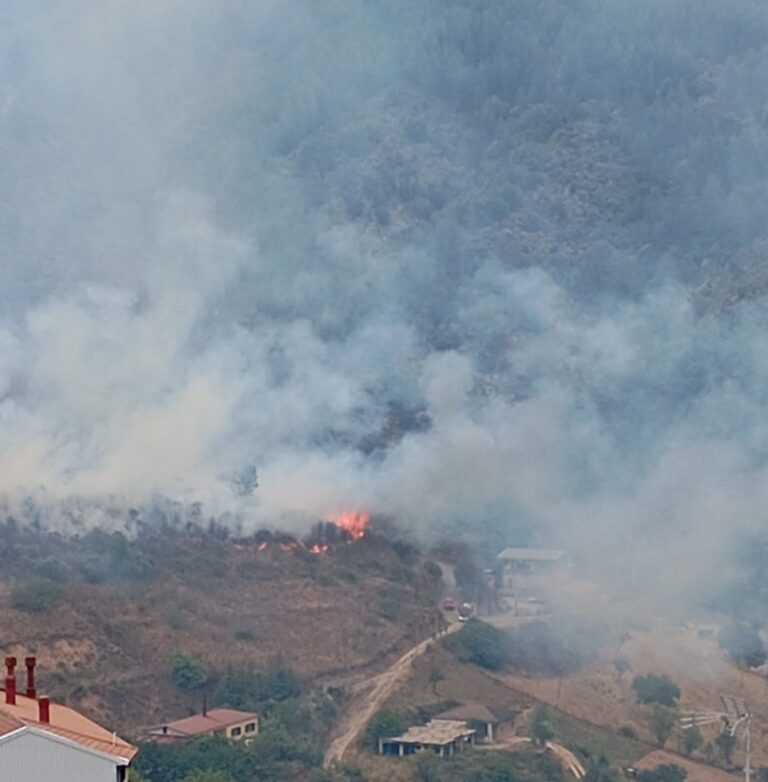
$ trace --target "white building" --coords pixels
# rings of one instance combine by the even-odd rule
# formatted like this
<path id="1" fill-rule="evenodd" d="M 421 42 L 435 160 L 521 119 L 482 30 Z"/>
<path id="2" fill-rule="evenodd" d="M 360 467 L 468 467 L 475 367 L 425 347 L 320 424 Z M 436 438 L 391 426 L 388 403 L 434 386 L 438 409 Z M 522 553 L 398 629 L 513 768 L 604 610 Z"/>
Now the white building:
<path id="1" fill-rule="evenodd" d="M 500 587 L 502 592 L 513 593 L 532 576 L 540 576 L 549 577 L 564 566 L 565 558 L 565 551 L 552 549 L 520 548 L 511 547 L 506 549 L 496 556 L 500 563 L 501 577 Z"/>
<path id="2" fill-rule="evenodd" d="M 34 685 L 34 658 L 27 658 L 28 683 L 26 694 L 16 693 L 15 658 L 9 656 L 5 661 L 8 670 L 4 690 L 0 690 L 0 779 L 4 782 L 105 782 L 124 782 L 127 778 L 128 767 L 137 753 L 136 748 L 67 706 L 51 703 L 47 697 L 37 697 Z"/>
<path id="3" fill-rule="evenodd" d="M 392 755 L 407 756 L 420 752 L 432 752 L 442 757 L 450 757 L 474 745 L 476 731 L 469 728 L 465 721 L 447 720 L 433 720 L 422 726 L 414 726 L 409 728 L 406 733 L 400 736 L 378 739 L 378 753 L 384 755 Z"/>

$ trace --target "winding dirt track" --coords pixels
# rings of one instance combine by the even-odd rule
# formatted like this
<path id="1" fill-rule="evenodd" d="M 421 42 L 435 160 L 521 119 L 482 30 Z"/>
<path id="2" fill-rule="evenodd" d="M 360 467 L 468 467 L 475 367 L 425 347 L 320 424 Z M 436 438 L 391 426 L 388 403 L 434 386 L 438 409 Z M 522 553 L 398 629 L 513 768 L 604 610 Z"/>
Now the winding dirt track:
<path id="1" fill-rule="evenodd" d="M 586 770 L 581 762 L 575 754 L 563 746 L 554 742 L 548 741 L 546 744 L 547 748 L 552 752 L 566 769 L 578 780 L 583 779 L 586 774 Z"/>
<path id="2" fill-rule="evenodd" d="M 325 768 L 342 761 L 350 746 L 356 742 L 375 713 L 405 680 L 410 672 L 413 661 L 423 654 L 434 641 L 460 629 L 461 624 L 456 623 L 449 626 L 447 630 L 426 639 L 410 649 L 389 668 L 381 673 L 353 686 L 352 691 L 353 697 L 346 709 L 337 727 L 336 735 L 331 742 L 325 754 L 323 764 Z"/>

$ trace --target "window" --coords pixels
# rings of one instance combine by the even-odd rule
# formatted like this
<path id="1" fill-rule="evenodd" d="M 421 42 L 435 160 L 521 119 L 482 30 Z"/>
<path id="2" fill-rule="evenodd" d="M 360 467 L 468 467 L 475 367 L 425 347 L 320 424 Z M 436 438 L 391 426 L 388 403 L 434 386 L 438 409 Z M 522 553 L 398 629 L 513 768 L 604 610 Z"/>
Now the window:
<path id="1" fill-rule="evenodd" d="M 235 727 L 231 729 L 231 736 L 234 737 L 239 737 L 242 733 L 242 728 L 240 727 Z"/>
<path id="2" fill-rule="evenodd" d="M 245 724 L 245 732 L 247 733 L 251 733 L 255 732 L 256 728 L 256 724 L 253 722 Z"/>

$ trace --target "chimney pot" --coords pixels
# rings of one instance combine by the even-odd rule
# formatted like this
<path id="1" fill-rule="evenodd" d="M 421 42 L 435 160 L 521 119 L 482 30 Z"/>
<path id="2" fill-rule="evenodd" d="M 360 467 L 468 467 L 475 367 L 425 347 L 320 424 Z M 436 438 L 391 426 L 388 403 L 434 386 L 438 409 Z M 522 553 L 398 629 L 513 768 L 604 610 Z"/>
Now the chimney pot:
<path id="1" fill-rule="evenodd" d="M 38 701 L 39 709 L 39 723 L 50 723 L 50 699 L 46 696 L 41 696 Z"/>
<path id="2" fill-rule="evenodd" d="M 7 676 L 5 684 L 5 701 L 7 705 L 16 705 L 16 681 L 14 676 Z"/>
<path id="3" fill-rule="evenodd" d="M 14 656 L 8 656 L 5 658 L 5 662 L 7 670 L 7 676 L 15 676 L 15 669 L 17 662 L 17 658 Z"/>
<path id="4" fill-rule="evenodd" d="M 27 689 L 26 693 L 27 697 L 34 699 L 36 698 L 35 675 L 36 657 L 32 656 L 25 657 L 25 663 L 27 671 Z"/>

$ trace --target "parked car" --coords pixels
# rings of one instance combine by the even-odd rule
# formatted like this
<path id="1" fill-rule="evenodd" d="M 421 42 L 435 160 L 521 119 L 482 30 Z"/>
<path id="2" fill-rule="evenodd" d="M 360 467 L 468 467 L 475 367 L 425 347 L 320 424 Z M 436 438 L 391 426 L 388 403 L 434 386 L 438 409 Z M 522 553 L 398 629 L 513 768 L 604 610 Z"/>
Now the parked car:
<path id="1" fill-rule="evenodd" d="M 458 618 L 460 622 L 466 622 L 474 616 L 474 606 L 470 603 L 462 603 L 458 610 Z"/>
<path id="2" fill-rule="evenodd" d="M 452 611 L 456 610 L 456 601 L 452 598 L 446 598 L 443 603 L 443 609 L 446 611 Z"/>

